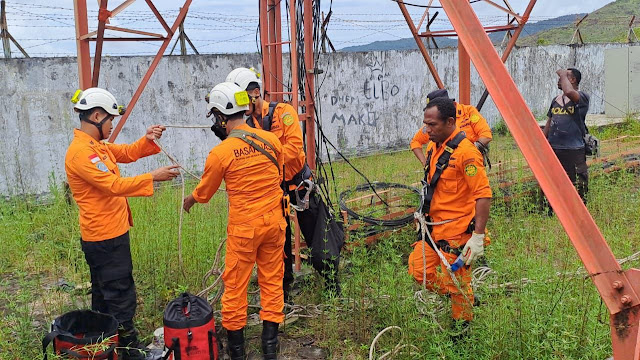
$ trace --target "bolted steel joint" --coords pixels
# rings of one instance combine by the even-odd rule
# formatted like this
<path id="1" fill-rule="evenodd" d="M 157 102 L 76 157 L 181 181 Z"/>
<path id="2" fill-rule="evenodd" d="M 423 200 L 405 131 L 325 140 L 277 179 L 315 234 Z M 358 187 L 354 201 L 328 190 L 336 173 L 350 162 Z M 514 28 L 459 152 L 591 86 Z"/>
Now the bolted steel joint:
<path id="1" fill-rule="evenodd" d="M 631 297 L 627 295 L 623 295 L 620 300 L 623 305 L 630 305 L 632 301 Z"/>
<path id="2" fill-rule="evenodd" d="M 621 281 L 617 280 L 615 281 L 614 281 L 612 285 L 614 289 L 618 290 L 622 290 L 624 288 L 624 284 Z"/>

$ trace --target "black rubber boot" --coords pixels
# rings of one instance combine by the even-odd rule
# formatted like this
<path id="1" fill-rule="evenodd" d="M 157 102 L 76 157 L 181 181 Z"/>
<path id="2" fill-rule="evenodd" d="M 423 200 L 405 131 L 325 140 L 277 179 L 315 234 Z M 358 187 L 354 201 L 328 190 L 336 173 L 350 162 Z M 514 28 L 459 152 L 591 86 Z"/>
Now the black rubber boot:
<path id="1" fill-rule="evenodd" d="M 142 360 L 146 359 L 147 350 L 139 341 L 137 335 L 137 331 L 134 329 L 130 329 L 126 331 L 121 330 L 119 334 L 119 351 L 123 360 Z"/>
<path id="2" fill-rule="evenodd" d="M 274 322 L 266 321 L 266 319 L 263 323 L 263 329 L 261 338 L 262 340 L 262 349 L 263 355 L 265 360 L 277 359 L 278 347 L 279 343 L 278 338 L 278 330 L 279 324 Z"/>
<path id="3" fill-rule="evenodd" d="M 232 360 L 245 360 L 246 357 L 245 352 L 245 347 L 244 328 L 237 330 L 227 330 L 228 346 L 228 353 L 231 359 Z"/>
<path id="4" fill-rule="evenodd" d="M 452 332 L 450 336 L 451 339 L 454 344 L 457 344 L 463 341 L 469 337 L 470 333 L 469 326 L 470 328 L 470 322 L 465 320 L 455 320 L 452 328 Z"/>

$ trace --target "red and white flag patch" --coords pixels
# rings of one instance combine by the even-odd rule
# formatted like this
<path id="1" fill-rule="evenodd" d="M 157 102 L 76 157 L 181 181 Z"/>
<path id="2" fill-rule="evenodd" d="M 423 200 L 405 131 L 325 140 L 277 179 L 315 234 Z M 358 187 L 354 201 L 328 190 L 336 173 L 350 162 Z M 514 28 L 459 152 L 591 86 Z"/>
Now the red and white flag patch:
<path id="1" fill-rule="evenodd" d="M 100 162 L 100 159 L 98 155 L 97 154 L 93 154 L 88 157 L 90 161 L 94 164 L 98 162 L 99 160 Z"/>

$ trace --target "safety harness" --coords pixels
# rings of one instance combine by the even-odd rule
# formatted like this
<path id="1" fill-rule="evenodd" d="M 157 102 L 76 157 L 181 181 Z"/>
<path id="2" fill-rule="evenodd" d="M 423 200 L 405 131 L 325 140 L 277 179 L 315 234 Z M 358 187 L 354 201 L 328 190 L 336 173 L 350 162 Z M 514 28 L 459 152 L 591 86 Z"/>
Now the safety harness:
<path id="1" fill-rule="evenodd" d="M 309 166 L 305 163 L 302 169 L 296 174 L 295 174 L 291 180 L 285 182 L 286 187 L 285 192 L 288 186 L 295 185 L 296 189 L 294 190 L 296 198 L 296 205 L 292 205 L 296 211 L 303 211 L 309 208 L 309 197 L 315 186 L 311 179 L 312 175 L 312 172 Z M 267 115 L 259 120 L 262 129 L 266 131 L 271 131 L 274 113 L 276 108 L 280 103 L 275 101 L 269 102 L 269 109 Z M 256 128 L 254 117 L 252 116 L 247 120 L 247 124 L 252 128 Z M 301 198 L 298 193 L 304 190 L 306 194 Z"/>
<path id="2" fill-rule="evenodd" d="M 264 155 L 274 164 L 280 173 L 280 167 L 276 158 L 265 149 L 256 143 L 251 139 L 249 137 L 259 140 L 261 142 L 276 154 L 278 153 L 271 143 L 254 133 L 239 129 L 234 129 L 229 133 L 228 138 L 237 138 L 245 142 Z M 281 188 L 283 189 L 283 194 L 282 203 L 284 216 L 288 216 L 290 212 L 290 198 L 285 188 L 284 173 L 284 165 L 283 165 L 281 174 L 282 174 Z"/>
<path id="3" fill-rule="evenodd" d="M 448 167 L 451 156 L 462 140 L 466 137 L 464 132 L 462 130 L 452 139 L 445 144 L 444 153 L 439 157 L 435 166 L 436 168 L 430 182 L 428 179 L 431 163 L 431 159 L 433 154 L 433 149 L 429 150 L 425 167 L 424 179 L 422 181 L 423 186 L 421 200 L 421 209 L 423 214 L 428 216 L 431 204 L 436 187 L 444 170 Z M 435 242 L 435 245 L 442 251 L 457 255 L 461 254 L 458 248 L 451 248 L 446 240 L 440 240 Z M 427 230 L 430 234 L 432 230 L 432 226 L 428 225 Z M 473 227 L 474 222 L 472 221 L 468 228 Z M 432 242 L 428 242 L 428 245 L 433 248 Z M 432 220 L 428 217 L 427 222 L 428 223 Z"/>
<path id="4" fill-rule="evenodd" d="M 419 240 L 421 240 L 423 264 L 423 286 L 426 286 L 426 258 L 425 243 L 434 250 L 440 259 L 451 279 L 454 285 L 464 297 L 468 304 L 473 304 L 463 290 L 450 265 L 448 260 L 444 257 L 443 252 L 449 253 L 458 256 L 461 252 L 459 248 L 452 248 L 446 240 L 435 241 L 431 236 L 432 226 L 437 225 L 442 225 L 455 220 L 451 219 L 433 223 L 428 215 L 436 186 L 444 170 L 448 167 L 451 156 L 460 143 L 466 136 L 464 132 L 460 131 L 455 137 L 447 142 L 443 153 L 438 159 L 435 171 L 429 182 L 428 179 L 431 160 L 433 153 L 433 149 L 429 150 L 424 170 L 424 179 L 421 181 L 423 186 L 422 190 L 420 207 L 418 212 L 414 213 L 415 218 L 419 224 Z M 467 231 L 474 225 L 473 219 Z"/>
<path id="5" fill-rule="evenodd" d="M 422 213 L 428 216 L 430 209 L 431 203 L 435 190 L 436 186 L 440 179 L 443 171 L 448 167 L 451 156 L 454 151 L 465 137 L 465 133 L 461 131 L 452 139 L 445 144 L 444 152 L 438 159 L 436 165 L 436 169 L 429 183 L 428 179 L 433 149 L 429 150 L 424 170 L 424 178 L 421 182 L 423 186 L 422 190 L 421 205 Z"/>
<path id="6" fill-rule="evenodd" d="M 266 131 L 271 131 L 273 116 L 275 109 L 279 103 L 277 102 L 273 101 L 269 103 L 269 108 L 268 112 L 266 116 L 261 118 L 260 123 L 262 129 Z M 252 117 L 251 115 L 247 121 L 248 125 L 253 128 L 256 128 L 253 115 Z"/>

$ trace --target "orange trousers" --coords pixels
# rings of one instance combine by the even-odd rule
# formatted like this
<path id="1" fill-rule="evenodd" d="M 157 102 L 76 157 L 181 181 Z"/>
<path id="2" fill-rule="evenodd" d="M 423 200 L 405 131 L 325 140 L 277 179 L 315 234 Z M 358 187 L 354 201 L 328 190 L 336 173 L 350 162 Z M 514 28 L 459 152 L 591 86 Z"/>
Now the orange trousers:
<path id="1" fill-rule="evenodd" d="M 257 218 L 250 220 L 243 224 L 227 226 L 227 238 L 225 262 L 225 270 L 222 276 L 225 288 L 222 298 L 222 325 L 229 330 L 238 330 L 246 326 L 248 303 L 247 298 L 248 284 L 255 263 L 258 267 L 258 281 L 260 289 L 261 308 L 260 319 L 278 323 L 284 322 L 284 299 L 282 281 L 284 270 L 283 263 L 286 222 L 279 204 L 277 207 Z"/>
<path id="2" fill-rule="evenodd" d="M 408 259 L 408 272 L 422 285 L 425 266 L 423 259 L 423 245 L 426 263 L 426 288 L 442 295 L 450 294 L 452 307 L 452 317 L 457 320 L 462 320 L 471 321 L 473 317 L 472 307 L 474 299 L 471 284 L 471 272 L 470 267 L 464 266 L 454 273 L 462 289 L 466 295 L 466 298 L 455 285 L 449 274 L 435 251 L 424 242 L 420 241 L 413 243 L 413 250 Z M 449 242 L 450 246 L 462 248 L 470 236 L 470 234 L 464 234 Z M 453 254 L 443 252 L 444 256 L 450 264 L 456 260 L 457 256 Z"/>

